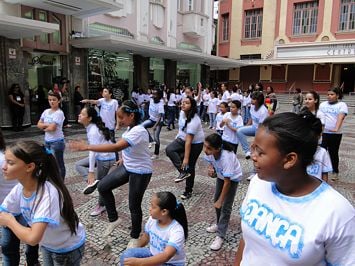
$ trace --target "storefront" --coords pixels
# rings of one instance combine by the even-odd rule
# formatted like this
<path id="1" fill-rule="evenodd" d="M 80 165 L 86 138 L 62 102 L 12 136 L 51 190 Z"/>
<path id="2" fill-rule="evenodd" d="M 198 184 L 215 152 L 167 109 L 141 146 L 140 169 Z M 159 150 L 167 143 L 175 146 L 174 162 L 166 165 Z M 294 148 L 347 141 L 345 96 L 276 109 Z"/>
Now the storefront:
<path id="1" fill-rule="evenodd" d="M 164 60 L 159 58 L 150 58 L 149 63 L 149 86 L 152 87 L 156 87 L 164 83 Z"/>
<path id="2" fill-rule="evenodd" d="M 197 82 L 201 81 L 201 66 L 200 64 L 186 63 L 178 62 L 177 65 L 177 74 L 176 76 L 177 80 L 177 84 L 180 84 L 189 85 L 193 87 L 196 87 Z"/>

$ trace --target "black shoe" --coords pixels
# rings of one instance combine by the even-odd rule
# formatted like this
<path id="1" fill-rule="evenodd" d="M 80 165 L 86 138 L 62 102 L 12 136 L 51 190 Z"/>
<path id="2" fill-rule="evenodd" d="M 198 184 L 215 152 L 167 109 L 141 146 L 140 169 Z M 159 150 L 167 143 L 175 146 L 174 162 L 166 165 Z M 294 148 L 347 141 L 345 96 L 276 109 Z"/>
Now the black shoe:
<path id="1" fill-rule="evenodd" d="M 171 128 L 169 127 L 166 128 L 168 129 L 166 130 L 171 131 Z"/>
<path id="2" fill-rule="evenodd" d="M 185 191 L 181 196 L 180 194 L 180 198 L 184 200 L 188 199 L 192 197 L 192 192 L 187 192 Z"/>
<path id="3" fill-rule="evenodd" d="M 187 172 L 180 172 L 179 176 L 174 180 L 176 184 L 177 183 L 181 182 L 183 181 L 189 177 L 190 175 L 191 177 L 191 174 Z"/>
<path id="4" fill-rule="evenodd" d="M 87 195 L 93 193 L 96 189 L 99 182 L 99 180 L 95 180 L 93 183 L 84 188 L 83 193 L 83 194 Z"/>

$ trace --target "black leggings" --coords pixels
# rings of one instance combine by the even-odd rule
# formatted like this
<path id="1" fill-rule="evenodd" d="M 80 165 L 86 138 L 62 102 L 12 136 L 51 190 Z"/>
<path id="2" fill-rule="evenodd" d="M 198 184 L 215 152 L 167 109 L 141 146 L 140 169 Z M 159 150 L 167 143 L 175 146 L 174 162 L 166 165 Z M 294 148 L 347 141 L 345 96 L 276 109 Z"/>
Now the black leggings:
<path id="1" fill-rule="evenodd" d="M 322 147 L 328 150 L 330 157 L 334 173 L 339 173 L 339 149 L 342 137 L 342 134 L 335 134 L 323 133 L 322 136 L 322 140 L 321 147 Z"/>
<path id="2" fill-rule="evenodd" d="M 178 171 L 181 171 L 181 167 L 184 156 L 185 148 L 185 141 L 179 138 L 177 138 L 171 143 L 166 147 L 166 154 L 170 159 Z M 185 191 L 188 192 L 192 192 L 194 184 L 195 172 L 195 166 L 198 158 L 201 152 L 203 147 L 203 143 L 199 143 L 197 144 L 191 144 L 191 150 L 189 158 L 189 166 L 188 171 L 191 175 L 187 178 L 186 182 Z"/>
<path id="3" fill-rule="evenodd" d="M 131 215 L 132 227 L 130 235 L 133 238 L 138 238 L 141 231 L 142 217 L 142 212 L 141 205 L 144 194 L 147 187 L 150 181 L 152 174 L 140 174 L 134 173 L 127 171 L 123 164 L 122 164 L 109 174 L 104 177 L 98 184 L 98 190 L 103 199 L 106 209 L 108 216 L 109 221 L 113 222 L 117 220 L 118 216 L 115 204 L 115 199 L 112 190 L 125 184 L 129 182 L 129 208 Z"/>

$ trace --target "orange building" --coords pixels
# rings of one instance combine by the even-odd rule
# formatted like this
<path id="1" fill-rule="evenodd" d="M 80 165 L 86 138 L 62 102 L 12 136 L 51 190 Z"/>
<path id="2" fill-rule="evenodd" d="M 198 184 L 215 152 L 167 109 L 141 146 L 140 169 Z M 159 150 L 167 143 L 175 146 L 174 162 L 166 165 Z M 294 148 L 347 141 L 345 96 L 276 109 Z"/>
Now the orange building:
<path id="1" fill-rule="evenodd" d="M 239 82 L 246 88 L 248 84 L 260 81 L 266 85 L 272 85 L 276 91 L 285 91 L 299 86 L 304 90 L 314 89 L 318 91 L 325 91 L 332 86 L 342 86 L 345 92 L 354 92 L 355 80 L 355 0 L 223 0 L 219 0 L 218 39 L 217 55 L 244 61 L 246 66 L 229 69 L 228 75 L 230 83 Z"/>

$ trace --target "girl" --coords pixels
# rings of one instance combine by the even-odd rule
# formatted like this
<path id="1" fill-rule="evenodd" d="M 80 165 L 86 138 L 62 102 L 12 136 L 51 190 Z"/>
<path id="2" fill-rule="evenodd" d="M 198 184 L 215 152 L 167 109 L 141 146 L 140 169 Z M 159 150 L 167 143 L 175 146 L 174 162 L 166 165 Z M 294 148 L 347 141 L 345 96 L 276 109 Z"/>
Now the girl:
<path id="1" fill-rule="evenodd" d="M 231 100 L 231 95 L 229 90 L 226 85 L 227 84 L 222 83 L 221 85 L 222 97 L 222 102 L 227 102 L 228 104 Z"/>
<path id="2" fill-rule="evenodd" d="M 99 181 L 105 176 L 106 176 L 110 168 L 114 165 L 115 161 L 115 153 L 98 153 L 91 151 L 89 153 L 89 157 L 83 159 L 75 163 L 76 170 L 87 180 L 88 185 L 83 191 L 84 194 L 89 194 L 93 192 L 96 188 Z M 86 128 L 88 143 L 93 145 L 98 144 L 107 144 L 112 143 L 110 140 L 110 133 L 109 129 L 105 127 L 105 125 L 102 121 L 95 108 L 89 106 L 85 106 L 81 111 L 78 118 L 78 122 Z M 94 209 L 90 214 L 92 216 L 96 216 L 102 213 L 105 209 L 103 200 L 100 194 L 98 203 Z M 97 166 L 97 178 L 95 178 L 94 169 L 95 171 L 95 162 Z"/>
<path id="3" fill-rule="evenodd" d="M 300 88 L 296 88 L 293 97 L 293 102 L 292 100 L 293 109 L 292 111 L 297 114 L 300 110 L 302 106 L 303 102 L 303 97 L 302 92 Z"/>
<path id="4" fill-rule="evenodd" d="M 255 87 L 251 84 L 249 87 L 249 90 L 243 92 L 242 108 L 242 112 L 243 122 L 245 126 L 248 122 L 250 118 L 250 114 L 251 100 L 251 93 L 254 88 Z"/>
<path id="5" fill-rule="evenodd" d="M 172 88 L 170 88 L 167 97 L 168 102 L 167 105 L 167 118 L 168 116 L 167 130 L 175 129 L 175 125 L 174 123 L 176 114 L 177 98 L 176 94 L 174 92 L 176 91 Z M 172 125 L 172 129 L 171 127 Z"/>
<path id="6" fill-rule="evenodd" d="M 142 212 L 141 205 L 144 193 L 150 181 L 152 173 L 152 162 L 148 147 L 149 139 L 147 130 L 140 124 L 142 118 L 142 114 L 136 104 L 130 100 L 124 101 L 118 112 L 119 125 L 128 128 L 122 135 L 122 138 L 116 143 L 111 144 L 89 145 L 82 141 L 73 141 L 69 144 L 71 149 L 83 151 L 86 150 L 98 152 L 107 152 L 122 151 L 122 157 L 117 168 L 103 178 L 98 185 L 98 190 L 104 201 L 110 223 L 104 233 L 107 237 L 116 228 L 120 221 L 118 215 L 115 204 L 115 199 L 112 190 L 127 183 L 129 184 L 129 207 L 131 215 L 132 226 L 130 235 L 131 239 L 128 244 L 128 247 L 136 247 L 138 243 L 138 238 L 141 231 L 142 217 Z"/>
<path id="7" fill-rule="evenodd" d="M 3 266 L 19 265 L 20 261 L 20 241 L 14 233 L 7 227 L 2 227 L 1 238 L 1 247 L 3 262 Z M 15 180 L 6 180 L 3 175 L 1 170 L 0 172 L 0 203 L 2 203 L 6 197 L 17 184 L 18 182 Z M 38 265 L 38 245 L 34 246 L 26 245 L 26 252 L 25 250 L 26 257 L 26 261 L 27 265 Z M 0 130 L 0 165 L 2 166 L 5 162 L 5 141 L 1 129 Z M 27 225 L 27 224 L 22 215 L 16 216 L 16 220 L 23 225 Z"/>
<path id="8" fill-rule="evenodd" d="M 220 127 L 224 127 L 224 129 L 222 137 L 223 141 L 223 145 L 227 147 L 235 153 L 237 152 L 238 145 L 239 141 L 236 133 L 238 129 L 239 128 L 243 126 L 243 120 L 241 116 L 239 115 L 239 111 L 241 106 L 241 102 L 236 100 L 231 102 L 230 107 L 230 112 L 226 113 L 223 117 L 221 124 L 220 122 Z"/>
<path id="9" fill-rule="evenodd" d="M 18 83 L 14 83 L 11 87 L 8 94 L 9 100 L 9 105 L 11 113 L 12 122 L 13 130 L 16 131 L 23 131 L 23 126 L 22 128 L 23 121 L 23 117 L 25 112 L 25 108 L 24 95 Z"/>
<path id="10" fill-rule="evenodd" d="M 217 92 L 215 91 L 211 91 L 210 96 L 211 97 L 208 104 L 208 110 L 207 110 L 209 117 L 210 127 L 208 128 L 213 129 L 214 129 L 216 125 L 216 121 L 217 107 L 218 103 Z"/>
<path id="11" fill-rule="evenodd" d="M 155 147 L 154 154 L 151 159 L 155 159 L 159 158 L 160 142 L 160 134 L 162 126 L 163 119 L 164 113 L 164 104 L 162 99 L 163 97 L 163 91 L 159 89 L 156 89 L 152 91 L 152 98 L 150 99 L 149 108 L 149 119 L 145 120 L 142 124 L 143 127 L 147 129 L 148 128 L 153 128 L 154 137 L 154 141 L 153 139 L 150 135 L 149 131 L 147 130 L 149 137 L 149 142 L 151 143 L 155 143 Z"/>
<path id="12" fill-rule="evenodd" d="M 265 104 L 269 112 L 269 115 L 273 115 L 276 112 L 278 103 L 276 95 L 272 86 L 268 86 L 266 89 Z"/>
<path id="13" fill-rule="evenodd" d="M 216 131 L 221 137 L 223 134 L 223 133 L 225 126 L 220 126 L 222 122 L 224 116 L 229 110 L 228 104 L 225 102 L 221 102 L 219 105 L 220 112 L 217 114 L 216 119 Z"/>
<path id="14" fill-rule="evenodd" d="M 204 144 L 204 151 L 206 154 L 205 158 L 210 164 L 208 168 L 208 175 L 212 177 L 217 174 L 215 194 L 214 197 L 214 203 L 217 219 L 217 224 L 214 224 L 206 228 L 206 232 L 213 233 L 217 232 L 217 235 L 210 247 L 213 251 L 219 250 L 222 246 L 229 222 L 233 204 L 239 181 L 241 180 L 242 172 L 240 165 L 235 153 L 231 150 L 226 149 L 223 144 L 221 136 L 215 133 L 206 137 Z"/>
<path id="15" fill-rule="evenodd" d="M 174 195 L 170 192 L 158 192 L 152 196 L 149 212 L 150 212 L 150 217 L 145 226 L 145 231 L 141 236 L 139 240 L 139 248 L 129 249 L 122 254 L 120 260 L 120 265 L 170 265 L 181 266 L 185 265 L 186 258 L 184 248 L 184 243 L 188 236 L 188 226 L 186 214 L 183 204 L 178 203 Z M 148 243 L 150 244 L 150 248 L 144 248 Z"/>
<path id="16" fill-rule="evenodd" d="M 266 262 L 270 265 L 354 265 L 355 259 L 355 235 L 354 231 L 355 221 L 355 210 L 346 199 L 326 183 L 307 174 L 306 167 L 312 162 L 318 143 L 318 133 L 321 126 L 320 120 L 310 113 L 299 115 L 292 113 L 281 113 L 267 118 L 259 128 L 252 145 L 252 158 L 258 174 L 252 180 L 240 211 L 242 223 L 243 238 L 240 242 L 235 265 L 262 265 Z"/>
<path id="17" fill-rule="evenodd" d="M 59 107 L 61 97 L 58 93 L 54 92 L 49 92 L 48 96 L 48 100 L 50 108 L 45 110 L 42 114 L 38 122 L 37 127 L 45 132 L 45 144 L 47 148 L 51 150 L 58 164 L 60 172 L 60 175 L 64 181 L 66 170 L 64 162 L 64 153 L 65 147 L 63 129 L 63 123 L 65 118 L 63 111 Z"/>
<path id="18" fill-rule="evenodd" d="M 322 135 L 322 141 L 321 146 L 328 150 L 332 164 L 333 168 L 333 175 L 331 179 L 334 181 L 338 181 L 339 167 L 339 147 L 341 142 L 342 136 L 342 132 L 341 130 L 343 122 L 345 118 L 348 113 L 348 108 L 345 102 L 339 101 L 343 97 L 339 88 L 334 88 L 329 90 L 327 95 L 328 101 L 324 102 L 320 104 L 320 110 L 324 115 L 324 131 Z"/>
<path id="19" fill-rule="evenodd" d="M 102 91 L 102 98 L 95 100 L 86 99 L 82 100 L 82 103 L 88 103 L 96 105 L 101 108 L 99 113 L 101 118 L 105 125 L 110 131 L 110 138 L 113 143 L 117 142 L 116 141 L 115 136 L 115 130 L 119 130 L 119 125 L 117 115 L 118 117 L 118 111 L 119 105 L 117 100 L 112 97 L 113 96 L 113 92 L 112 88 L 108 88 L 104 87 Z M 118 160 L 118 154 L 116 154 L 116 160 Z"/>
<path id="20" fill-rule="evenodd" d="M 77 214 L 75 213 L 72 200 L 63 180 L 60 176 L 58 166 L 50 150 L 44 146 L 32 141 L 19 141 L 6 149 L 5 156 L 5 162 L 2 168 L 6 180 L 18 180 L 19 182 L 8 195 L 0 207 L 0 225 L 8 227 L 19 239 L 29 245 L 34 246 L 40 243 L 44 265 L 79 265 L 84 252 L 85 234 L 84 227 L 79 222 Z M 29 227 L 21 225 L 13 215 L 21 215 L 24 217 Z"/>
<path id="21" fill-rule="evenodd" d="M 268 115 L 268 111 L 264 104 L 264 96 L 262 92 L 258 91 L 252 93 L 251 98 L 251 102 L 252 106 L 250 109 L 250 113 L 251 117 L 248 122 L 246 126 L 237 129 L 237 136 L 240 142 L 242 147 L 245 154 L 245 159 L 250 159 L 250 149 L 249 145 L 247 141 L 247 136 L 255 136 L 257 130 L 259 125 L 263 122 Z"/>
<path id="22" fill-rule="evenodd" d="M 179 131 L 175 140 L 166 147 L 166 154 L 180 173 L 178 177 L 175 180 L 176 183 L 182 182 L 183 180 L 187 179 L 184 193 L 180 197 L 183 199 L 187 199 L 192 196 L 195 174 L 195 166 L 198 158 L 203 148 L 204 134 L 199 116 L 197 114 L 197 105 L 195 100 L 191 96 L 187 96 L 182 102 L 181 110 L 179 121 Z"/>
<path id="23" fill-rule="evenodd" d="M 312 90 L 307 93 L 306 94 L 304 98 L 304 108 L 301 109 L 307 108 L 311 113 L 312 113 L 318 117 L 321 121 L 324 126 L 324 114 L 319 110 L 320 102 L 320 98 L 319 94 L 315 91 Z"/>

